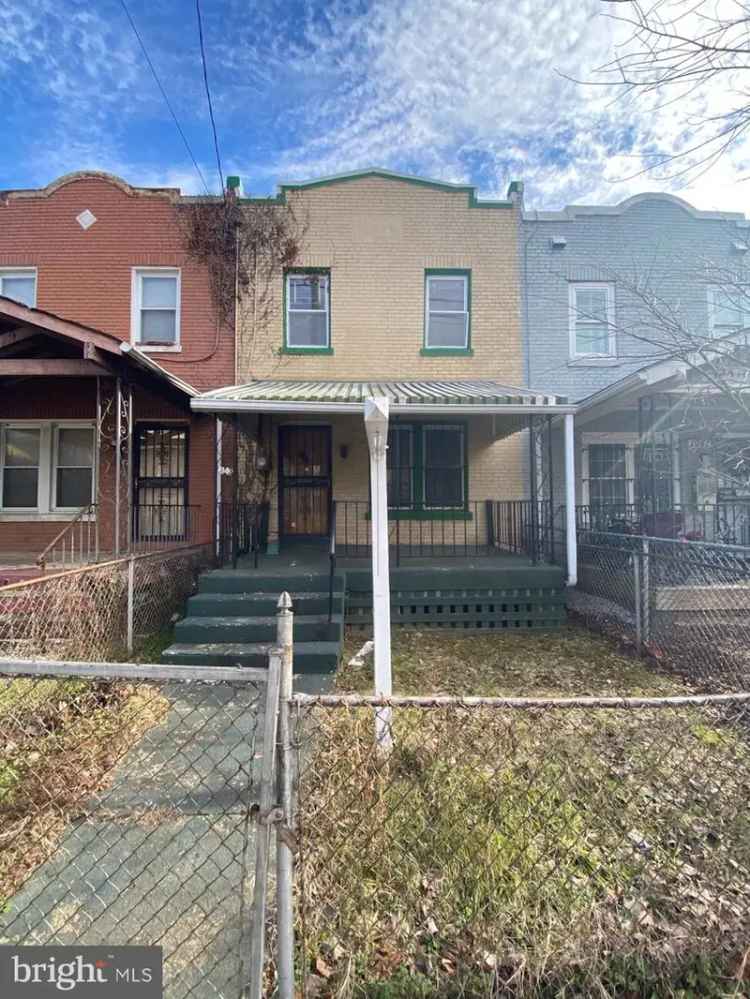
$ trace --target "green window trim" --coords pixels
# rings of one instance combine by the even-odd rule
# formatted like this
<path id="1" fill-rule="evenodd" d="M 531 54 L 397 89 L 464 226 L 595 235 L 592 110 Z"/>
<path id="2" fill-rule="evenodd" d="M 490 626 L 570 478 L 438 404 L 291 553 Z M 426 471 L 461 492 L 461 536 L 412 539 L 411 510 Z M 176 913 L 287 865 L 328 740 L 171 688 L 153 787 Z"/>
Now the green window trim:
<path id="1" fill-rule="evenodd" d="M 420 353 L 424 356 L 473 356 L 471 335 L 472 301 L 472 272 L 470 268 L 425 268 L 424 277 L 423 293 L 424 297 L 423 318 L 423 344 Z M 466 307 L 467 317 L 465 345 L 458 347 L 442 346 L 430 346 L 428 342 L 429 322 L 429 281 L 430 277 L 463 277 L 466 281 Z"/>
<path id="2" fill-rule="evenodd" d="M 283 279 L 282 310 L 283 314 L 283 340 L 279 353 L 286 355 L 298 355 L 302 354 L 329 355 L 333 354 L 332 337 L 331 292 L 331 267 L 291 267 L 284 270 Z M 290 345 L 288 341 L 288 285 L 290 276 L 299 275 L 316 275 L 325 276 L 327 280 L 327 343 L 323 346 L 311 346 Z"/>
<path id="3" fill-rule="evenodd" d="M 412 496 L 411 506 L 389 506 L 388 517 L 392 520 L 473 520 L 469 507 L 468 427 L 466 420 L 455 420 L 403 421 L 393 421 L 390 426 L 390 430 L 410 428 L 412 436 L 412 445 L 411 466 L 400 466 L 413 468 L 413 476 L 411 480 Z M 450 507 L 430 506 L 426 505 L 424 499 L 425 482 L 424 437 L 426 429 L 439 427 L 460 429 L 461 433 L 462 456 L 463 460 L 462 504 Z"/>
<path id="4" fill-rule="evenodd" d="M 332 347 L 291 347 L 283 346 L 279 351 L 280 354 L 287 355 L 333 355 L 334 351 Z"/>
<path id="5" fill-rule="evenodd" d="M 443 508 L 435 509 L 431 508 L 415 509 L 411 510 L 398 508 L 388 508 L 388 521 L 471 521 L 475 518 L 470 510 L 456 508 Z M 367 520 L 372 519 L 369 509 L 365 515 Z"/>

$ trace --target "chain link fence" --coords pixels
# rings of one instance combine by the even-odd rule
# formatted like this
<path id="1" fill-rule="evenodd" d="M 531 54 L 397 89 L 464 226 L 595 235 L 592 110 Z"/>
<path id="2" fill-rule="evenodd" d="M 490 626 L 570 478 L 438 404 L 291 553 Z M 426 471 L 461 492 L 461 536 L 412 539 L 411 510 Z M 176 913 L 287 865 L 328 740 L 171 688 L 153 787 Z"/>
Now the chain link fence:
<path id="1" fill-rule="evenodd" d="M 143 944 L 163 947 L 166 999 L 241 999 L 247 980 L 256 810 L 256 730 L 262 710 L 256 685 L 241 675 L 243 670 L 171 668 L 160 671 L 170 680 L 156 679 L 159 667 L 113 666 L 91 678 L 73 663 L 48 675 L 8 676 L 9 666 L 0 666 L 0 792 L 0 935 L 4 943 L 30 945 Z"/>
<path id="2" fill-rule="evenodd" d="M 46 658 L 87 660 L 125 658 L 145 639 L 164 630 L 192 592 L 199 573 L 214 563 L 213 546 L 205 545 L 130 557 L 65 572 L 0 588 L 0 658 Z"/>
<path id="3" fill-rule="evenodd" d="M 291 702 L 298 783 L 294 832 L 298 988 L 303 996 L 443 997 L 516 996 L 718 996 L 747 994 L 750 920 L 750 826 L 746 809 L 750 784 L 750 694 L 699 698 L 542 700 L 407 698 L 379 701 L 358 697 L 297 697 Z M 375 714 L 379 713 L 390 737 L 375 743 Z"/>
<path id="4" fill-rule="evenodd" d="M 601 532 L 580 532 L 578 544 L 578 586 L 568 593 L 568 610 L 590 628 L 627 643 L 705 690 L 750 689 L 750 548 L 677 541 Z"/>

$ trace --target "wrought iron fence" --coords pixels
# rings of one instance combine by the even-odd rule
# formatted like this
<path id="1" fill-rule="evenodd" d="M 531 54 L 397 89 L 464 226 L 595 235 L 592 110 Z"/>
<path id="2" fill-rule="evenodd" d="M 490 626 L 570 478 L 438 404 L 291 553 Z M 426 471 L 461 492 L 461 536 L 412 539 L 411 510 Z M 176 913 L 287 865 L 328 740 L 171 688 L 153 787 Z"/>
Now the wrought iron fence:
<path id="1" fill-rule="evenodd" d="M 497 554 L 494 504 L 488 500 L 469 501 L 462 509 L 389 510 L 388 534 L 392 563 L 397 566 L 404 560 L 423 558 L 485 557 Z M 344 558 L 357 559 L 371 557 L 371 525 L 369 500 L 336 499 L 335 539 L 337 555 Z"/>
<path id="2" fill-rule="evenodd" d="M 175 546 L 176 544 L 194 545 L 206 540 L 200 538 L 201 515 L 201 507 L 196 505 L 139 504 L 133 508 L 132 517 L 133 521 L 132 540 L 133 552 L 146 552 Z"/>
<path id="3" fill-rule="evenodd" d="M 427 698 L 295 697 L 292 714 L 299 791 L 291 841 L 295 844 L 297 986 L 302 996 L 376 995 L 409 997 L 595 995 L 719 996 L 744 993 L 750 925 L 750 823 L 746 811 L 750 776 L 750 694 L 705 698 L 534 700 Z M 385 725 L 386 737 L 375 740 L 375 716 Z"/>
<path id="4" fill-rule="evenodd" d="M 626 642 L 708 690 L 750 688 L 750 548 L 734 547 L 594 531 L 578 533 L 578 585 L 568 593 L 568 609 L 588 625 Z"/>
<path id="5" fill-rule="evenodd" d="M 552 503 L 547 500 L 511 500 L 493 501 L 487 500 L 487 513 L 491 543 L 503 550 L 528 556 L 532 562 L 543 561 L 553 561 L 554 555 L 553 543 L 555 527 L 555 511 Z"/>
<path id="6" fill-rule="evenodd" d="M 700 505 L 672 503 L 657 509 L 649 502 L 627 503 L 604 503 L 576 506 L 576 519 L 579 530 L 624 533 L 734 545 L 750 545 L 750 499 L 731 499 L 717 503 Z"/>
<path id="7" fill-rule="evenodd" d="M 249 917 L 256 804 L 256 731 L 259 709 L 258 689 L 242 670 L 141 667 L 59 665 L 49 674 L 10 676 L 8 664 L 0 664 L 0 934 L 5 944 L 34 945 L 141 944 L 163 947 L 166 999 L 240 999 L 245 993 L 251 924 Z"/>
<path id="8" fill-rule="evenodd" d="M 198 574 L 214 562 L 213 545 L 180 547 L 151 554 L 138 555 L 0 587 L 0 658 L 107 659 L 121 657 L 138 646 L 141 641 L 168 627 L 173 616 L 193 591 Z"/>
<path id="9" fill-rule="evenodd" d="M 216 533 L 217 557 L 220 564 L 232 563 L 236 565 L 238 558 L 247 555 L 252 557 L 256 566 L 259 554 L 265 551 L 268 539 L 269 503 L 236 503 L 223 501 L 218 504 L 216 523 Z"/>

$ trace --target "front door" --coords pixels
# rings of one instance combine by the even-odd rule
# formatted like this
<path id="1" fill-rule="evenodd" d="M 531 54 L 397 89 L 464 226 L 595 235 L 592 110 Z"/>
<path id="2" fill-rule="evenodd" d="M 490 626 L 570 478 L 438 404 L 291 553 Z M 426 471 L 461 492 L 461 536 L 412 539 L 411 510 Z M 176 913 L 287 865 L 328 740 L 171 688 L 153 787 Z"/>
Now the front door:
<path id="1" fill-rule="evenodd" d="M 329 427 L 303 426 L 285 426 L 280 428 L 279 446 L 280 501 L 279 505 L 280 531 L 281 536 L 327 536 L 329 529 L 329 520 L 331 501 L 331 432 Z"/>

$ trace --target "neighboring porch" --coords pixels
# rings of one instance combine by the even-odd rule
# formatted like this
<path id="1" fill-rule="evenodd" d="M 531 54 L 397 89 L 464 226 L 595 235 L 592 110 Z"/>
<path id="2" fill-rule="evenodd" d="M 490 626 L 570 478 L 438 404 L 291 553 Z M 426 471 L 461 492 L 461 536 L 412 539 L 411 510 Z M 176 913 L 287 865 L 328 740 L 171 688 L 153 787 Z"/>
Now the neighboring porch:
<path id="1" fill-rule="evenodd" d="M 50 568 L 68 568 L 123 555 L 186 544 L 210 543 L 213 539 L 214 476 L 200 468 L 214 457 L 214 422 L 209 418 L 192 415 L 188 401 L 194 391 L 139 351 L 105 333 L 5 299 L 0 299 L 0 578 L 10 582 L 40 574 Z"/>
<path id="2" fill-rule="evenodd" d="M 605 531 L 733 545 L 750 545 L 750 422 L 740 406 L 729 405 L 719 392 L 709 392 L 676 375 L 655 386 L 648 385 L 614 396 L 609 402 L 584 408 L 576 420 L 579 447 L 577 524 L 580 531 Z"/>

